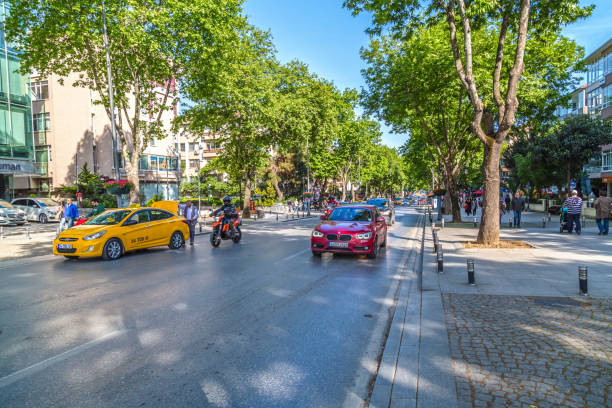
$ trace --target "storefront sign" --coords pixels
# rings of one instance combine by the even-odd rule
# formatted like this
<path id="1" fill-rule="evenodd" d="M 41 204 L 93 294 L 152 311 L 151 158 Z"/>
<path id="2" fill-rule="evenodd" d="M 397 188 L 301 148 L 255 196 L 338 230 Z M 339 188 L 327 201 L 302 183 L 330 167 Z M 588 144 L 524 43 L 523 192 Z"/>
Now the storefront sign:
<path id="1" fill-rule="evenodd" d="M 612 183 L 612 177 L 603 177 L 602 179 L 602 183 L 608 184 L 606 183 Z"/>
<path id="2" fill-rule="evenodd" d="M 35 174 L 34 164 L 30 161 L 16 160 L 0 160 L 0 173 L 5 174 L 22 175 L 26 175 Z"/>

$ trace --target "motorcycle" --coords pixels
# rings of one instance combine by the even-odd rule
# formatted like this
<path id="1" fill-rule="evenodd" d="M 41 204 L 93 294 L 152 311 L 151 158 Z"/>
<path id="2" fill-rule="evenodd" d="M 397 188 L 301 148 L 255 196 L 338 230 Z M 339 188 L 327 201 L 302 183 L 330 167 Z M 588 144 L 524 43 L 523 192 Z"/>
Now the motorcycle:
<path id="1" fill-rule="evenodd" d="M 241 222 L 239 215 L 234 211 L 234 216 L 235 218 L 232 224 L 235 230 L 235 233 L 230 227 L 229 222 L 223 222 L 224 215 L 223 213 L 219 214 L 217 220 L 213 223 L 212 228 L 212 232 L 210 236 L 210 242 L 213 247 L 218 247 L 222 240 L 231 240 L 235 243 L 238 243 L 241 239 L 241 233 L 240 226 Z"/>
<path id="2" fill-rule="evenodd" d="M 324 214 L 325 218 L 328 218 L 330 214 L 337 205 L 336 205 L 332 203 L 328 203 L 325 208 L 324 210 Z"/>

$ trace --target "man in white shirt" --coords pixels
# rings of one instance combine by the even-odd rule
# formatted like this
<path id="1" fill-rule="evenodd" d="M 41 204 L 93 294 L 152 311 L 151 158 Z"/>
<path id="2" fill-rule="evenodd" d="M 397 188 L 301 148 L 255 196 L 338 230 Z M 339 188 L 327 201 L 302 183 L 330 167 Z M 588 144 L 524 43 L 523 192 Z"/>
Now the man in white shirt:
<path id="1" fill-rule="evenodd" d="M 191 201 L 187 201 L 186 206 L 183 211 L 184 217 L 186 218 L 189 229 L 190 241 L 190 245 L 194 245 L 195 230 L 195 226 L 197 222 L 199 215 L 197 207 L 194 206 Z"/>

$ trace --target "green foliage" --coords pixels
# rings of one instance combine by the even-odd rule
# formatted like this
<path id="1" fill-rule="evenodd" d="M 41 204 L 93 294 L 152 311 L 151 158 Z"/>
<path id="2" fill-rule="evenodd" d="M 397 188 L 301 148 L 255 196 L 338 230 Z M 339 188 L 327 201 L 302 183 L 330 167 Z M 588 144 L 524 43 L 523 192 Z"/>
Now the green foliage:
<path id="1" fill-rule="evenodd" d="M 234 51 L 239 31 L 246 21 L 240 16 L 242 0 L 141 0 L 137 1 L 105 0 L 106 9 L 110 63 L 112 68 L 115 106 L 120 115 L 116 129 L 122 144 L 128 178 L 137 188 L 130 193 L 133 203 L 138 197 L 138 159 L 153 138 L 161 139 L 167 135 L 163 116 L 169 116 L 178 101 L 177 80 L 188 86 L 197 80 L 202 92 L 212 92 L 226 77 L 225 67 L 233 64 L 237 55 Z M 100 0 L 81 0 L 67 4 L 65 0 L 14 0 L 4 28 L 7 36 L 20 53 L 20 63 L 23 74 L 35 70 L 45 77 L 54 74 L 63 77 L 73 74 L 80 74 L 72 86 L 89 88 L 94 91 L 95 103 L 103 105 L 110 116 L 105 47 L 103 40 L 103 16 Z M 150 118 L 145 121 L 141 120 L 143 112 Z"/>
<path id="2" fill-rule="evenodd" d="M 159 195 L 155 194 L 146 202 L 146 207 L 149 207 L 156 202 L 163 200 L 163 197 Z"/>
<path id="3" fill-rule="evenodd" d="M 85 198 L 93 199 L 98 197 L 104 194 L 104 188 L 101 176 L 91 171 L 90 170 L 86 161 L 80 170 L 78 175 L 77 180 L 78 191 L 82 193 Z"/>

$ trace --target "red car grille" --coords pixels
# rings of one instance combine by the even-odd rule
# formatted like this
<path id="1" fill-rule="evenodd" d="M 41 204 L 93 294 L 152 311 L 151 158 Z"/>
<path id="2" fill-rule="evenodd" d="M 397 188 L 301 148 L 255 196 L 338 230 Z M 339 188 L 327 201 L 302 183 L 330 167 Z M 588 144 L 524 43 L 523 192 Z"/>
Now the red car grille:
<path id="1" fill-rule="evenodd" d="M 328 241 L 351 241 L 353 237 L 349 234 L 340 234 L 342 235 L 334 234 L 328 234 L 327 233 L 326 238 Z"/>

